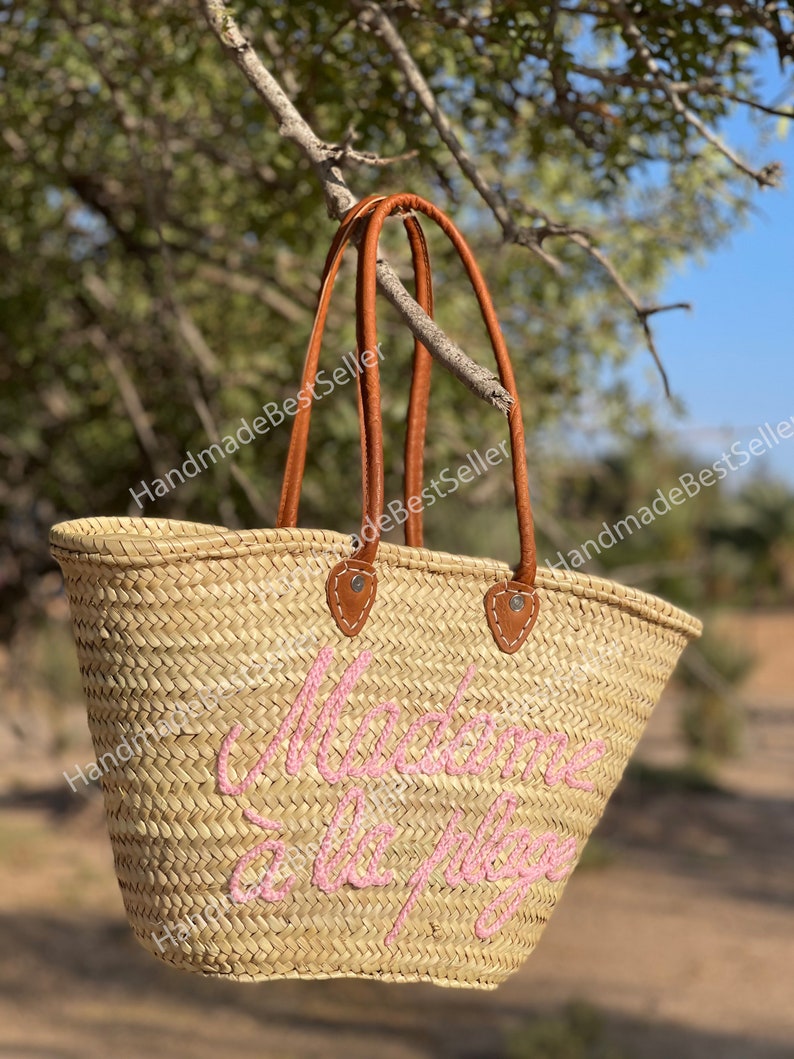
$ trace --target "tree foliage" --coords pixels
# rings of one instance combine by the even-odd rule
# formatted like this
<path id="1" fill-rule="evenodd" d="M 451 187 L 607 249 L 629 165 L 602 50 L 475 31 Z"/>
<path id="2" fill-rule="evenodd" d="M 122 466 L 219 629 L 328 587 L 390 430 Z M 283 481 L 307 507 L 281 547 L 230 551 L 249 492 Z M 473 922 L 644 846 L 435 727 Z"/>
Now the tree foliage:
<path id="1" fill-rule="evenodd" d="M 0 251 L 0 445 L 7 467 L 0 503 L 5 528 L 0 543 L 0 611 L 7 615 L 46 564 L 46 526 L 56 518 L 96 511 L 141 513 L 129 493 L 257 414 L 262 404 L 292 395 L 309 330 L 319 269 L 333 230 L 314 169 L 278 129 L 266 105 L 230 64 L 194 2 L 77 4 L 76 0 L 0 0 L 0 74 L 5 102 L 0 152 L 2 247 Z M 415 188 L 454 212 L 483 259 L 513 352 L 531 432 L 600 387 L 604 419 L 614 427 L 627 417 L 627 397 L 608 371 L 645 340 L 657 292 L 670 265 L 716 244 L 742 217 L 754 188 L 776 182 L 773 160 L 743 160 L 721 139 L 724 120 L 739 106 L 770 122 L 788 111 L 765 112 L 756 60 L 771 45 L 783 61 L 791 58 L 791 11 L 785 4 L 557 3 L 477 3 L 456 11 L 446 2 L 237 3 L 233 11 L 257 51 L 329 151 L 357 197 L 378 189 Z M 248 524 L 272 522 L 288 431 L 283 426 L 145 508 L 146 514 Z M 340 528 L 356 527 L 357 426 L 354 394 L 340 390 L 317 412 L 305 514 Z M 503 422 L 436 370 L 428 457 L 437 468 L 463 450 L 502 437 Z M 446 247 L 430 238 L 438 275 L 439 320 L 476 360 L 488 363 L 473 307 Z M 391 311 L 384 311 L 386 421 L 398 472 L 399 424 L 405 408 L 411 338 Z M 350 274 L 340 289 L 327 341 L 328 365 L 353 346 Z M 404 274 L 406 254 L 396 231 L 385 242 Z M 471 488 L 471 502 L 493 498 L 491 483 Z M 455 546 L 448 519 L 434 540 Z M 437 110 L 415 85 L 418 71 Z"/>

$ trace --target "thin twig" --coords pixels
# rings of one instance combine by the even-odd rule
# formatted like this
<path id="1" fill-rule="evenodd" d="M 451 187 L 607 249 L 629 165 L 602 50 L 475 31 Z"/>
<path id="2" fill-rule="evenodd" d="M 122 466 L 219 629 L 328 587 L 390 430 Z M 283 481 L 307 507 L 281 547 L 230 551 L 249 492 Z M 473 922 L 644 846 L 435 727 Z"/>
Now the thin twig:
<path id="1" fill-rule="evenodd" d="M 114 380 L 129 420 L 132 425 L 140 445 L 157 477 L 163 474 L 165 465 L 161 457 L 161 446 L 153 430 L 150 416 L 146 410 L 140 395 L 119 351 L 99 324 L 94 324 L 87 330 L 87 336 L 95 348 L 103 357 L 108 369 Z"/>
<path id="2" fill-rule="evenodd" d="M 263 498 L 246 473 L 233 460 L 223 465 L 228 468 L 229 473 L 242 489 L 251 507 L 264 524 L 270 524 L 274 518 L 275 510 Z M 209 407 L 195 379 L 190 378 L 188 382 L 188 389 L 195 411 L 205 433 L 213 444 L 220 445 L 222 436 Z M 228 494 L 224 494 L 228 510 L 223 516 L 227 526 L 237 522 L 237 515 L 229 501 Z M 234 518 L 229 516 L 234 510 Z"/>
<path id="3" fill-rule="evenodd" d="M 306 308 L 278 290 L 275 284 L 266 282 L 242 272 L 237 271 L 209 261 L 197 265 L 197 275 L 217 285 L 222 285 L 235 292 L 256 298 L 290 323 L 299 324 L 310 324 L 310 313 Z"/>
<path id="4" fill-rule="evenodd" d="M 607 255 L 598 249 L 587 235 L 580 232 L 574 232 L 569 237 L 578 245 L 610 275 L 614 284 L 633 308 L 645 338 L 646 345 L 660 374 L 667 398 L 671 398 L 671 391 L 667 374 L 658 352 L 653 332 L 648 321 L 648 317 L 657 313 L 674 309 L 691 309 L 690 303 L 676 303 L 646 307 L 642 305 Z"/>

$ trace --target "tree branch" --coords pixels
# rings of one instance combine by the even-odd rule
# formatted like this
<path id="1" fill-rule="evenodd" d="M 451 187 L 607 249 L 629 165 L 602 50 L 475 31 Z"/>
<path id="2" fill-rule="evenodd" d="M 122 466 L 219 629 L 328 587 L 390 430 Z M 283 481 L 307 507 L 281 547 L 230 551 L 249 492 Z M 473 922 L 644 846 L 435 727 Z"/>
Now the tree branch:
<path id="1" fill-rule="evenodd" d="M 605 85 L 615 85 L 636 90 L 658 89 L 664 92 L 666 87 L 680 95 L 696 94 L 718 97 L 775 117 L 794 119 L 794 109 L 782 109 L 773 103 L 768 105 L 748 97 L 729 92 L 713 77 L 703 77 L 693 81 L 673 81 L 668 79 L 665 86 L 662 80 L 648 75 L 638 76 L 612 69 L 600 69 L 578 63 L 570 63 L 570 70 L 584 78 L 594 80 Z"/>
<path id="2" fill-rule="evenodd" d="M 255 513 L 266 525 L 273 520 L 275 511 L 264 499 L 247 474 L 232 460 L 226 466 L 228 473 L 239 485 Z M 202 427 L 212 443 L 221 445 L 221 434 L 209 407 L 195 379 L 190 377 L 187 382 L 188 390 L 195 410 Z M 240 524 L 228 493 L 224 493 L 227 511 L 222 513 L 226 525 Z M 233 513 L 234 517 L 229 517 Z"/>
<path id="3" fill-rule="evenodd" d="M 380 6 L 370 0 L 352 0 L 351 6 L 360 13 L 360 23 L 371 29 L 384 43 L 406 83 L 430 118 L 440 137 L 474 188 L 489 207 L 508 241 L 517 241 L 518 228 L 502 195 L 488 183 L 456 134 L 423 74 L 417 65 L 399 31 Z M 560 271 L 560 264 L 537 243 L 528 242 L 524 244 L 556 270 Z M 525 211 L 530 215 L 548 222 L 549 218 L 539 208 L 530 206 Z"/>
<path id="4" fill-rule="evenodd" d="M 751 167 L 702 121 L 695 112 L 683 102 L 679 89 L 665 75 L 642 36 L 638 27 L 622 0 L 608 0 L 623 30 L 625 40 L 648 70 L 655 84 L 666 96 L 675 112 L 687 122 L 697 133 L 717 150 L 737 169 L 749 177 L 761 188 L 779 186 L 781 170 L 779 165 L 772 163 L 756 170 Z"/>
<path id="5" fill-rule="evenodd" d="M 311 317 L 307 309 L 280 291 L 274 283 L 263 281 L 243 272 L 236 271 L 207 260 L 198 265 L 197 274 L 212 283 L 225 286 L 230 290 L 249 296 L 255 297 L 290 323 L 311 326 Z"/>
<path id="6" fill-rule="evenodd" d="M 644 335 L 647 348 L 655 362 L 663 383 L 666 397 L 671 398 L 671 392 L 667 373 L 658 353 L 653 332 L 648 321 L 649 316 L 661 312 L 679 309 L 691 310 L 690 303 L 679 303 L 651 306 L 643 306 L 608 257 L 595 246 L 588 234 L 581 232 L 574 232 L 568 237 L 578 245 L 609 274 L 618 289 L 634 310 Z"/>
<path id="7" fill-rule="evenodd" d="M 295 107 L 282 87 L 266 67 L 243 33 L 224 0 L 199 0 L 209 27 L 276 119 L 280 135 L 297 146 L 314 168 L 324 193 L 329 214 L 339 220 L 357 201 L 344 180 L 342 163 L 372 164 L 373 156 L 321 141 Z M 377 267 L 378 286 L 387 298 L 399 311 L 409 328 L 426 346 L 432 355 L 458 378 L 476 395 L 506 414 L 513 400 L 490 371 L 472 361 L 423 311 L 403 286 L 391 268 L 382 260 Z"/>
<path id="8" fill-rule="evenodd" d="M 779 59 L 782 67 L 785 60 L 794 60 L 794 32 L 784 27 L 782 23 L 782 16 L 787 17 L 791 23 L 794 15 L 790 7 L 775 3 L 748 3 L 744 0 L 728 0 L 729 6 L 739 14 L 751 20 L 772 36 L 776 43 Z"/>
<path id="9" fill-rule="evenodd" d="M 164 473 L 165 465 L 161 457 L 161 447 L 153 430 L 150 417 L 147 412 L 139 393 L 119 351 L 98 323 L 88 327 L 87 336 L 97 351 L 104 357 L 106 365 L 116 384 L 127 415 L 132 425 L 141 447 L 155 475 L 159 477 Z"/>
<path id="10" fill-rule="evenodd" d="M 363 23 L 370 26 L 389 50 L 405 81 L 429 116 L 439 135 L 472 185 L 489 207 L 500 225 L 506 240 L 526 247 L 540 256 L 557 271 L 562 270 L 559 262 L 544 251 L 542 244 L 547 237 L 564 237 L 578 245 L 605 270 L 633 311 L 642 331 L 646 345 L 659 371 L 667 398 L 671 396 L 668 377 L 661 361 L 648 320 L 653 313 L 683 306 L 678 305 L 645 307 L 607 255 L 598 249 L 591 233 L 550 219 L 539 207 L 522 205 L 522 212 L 544 221 L 541 226 L 521 226 L 516 223 L 503 196 L 489 183 L 466 151 L 442 110 L 430 86 L 411 55 L 397 28 L 379 5 L 372 0 L 352 0 L 352 6 L 360 11 Z"/>

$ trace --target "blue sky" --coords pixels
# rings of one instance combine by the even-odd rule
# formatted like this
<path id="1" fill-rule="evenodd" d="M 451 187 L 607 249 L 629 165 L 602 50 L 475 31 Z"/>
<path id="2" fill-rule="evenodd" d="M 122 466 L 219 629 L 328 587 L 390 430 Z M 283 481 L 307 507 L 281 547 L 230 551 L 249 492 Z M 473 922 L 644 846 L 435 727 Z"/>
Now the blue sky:
<path id="1" fill-rule="evenodd" d="M 757 426 L 794 417 L 794 128 L 784 140 L 773 136 L 748 156 L 757 164 L 779 159 L 785 169 L 784 188 L 766 190 L 755 195 L 755 213 L 748 226 L 738 231 L 701 266 L 691 264 L 670 279 L 660 301 L 689 301 L 693 311 L 661 314 L 653 319 L 659 349 L 676 395 L 683 399 L 687 412 L 683 421 L 663 412 L 660 418 L 686 449 L 693 449 L 707 461 L 718 456 L 732 441 L 753 438 Z M 794 438 L 754 461 L 754 469 L 785 477 L 794 483 Z M 628 375 L 638 390 L 663 403 L 661 387 L 641 353 L 634 359 Z M 749 123 L 737 117 L 724 130 L 732 143 L 751 143 Z M 769 81 L 780 88 L 780 74 L 771 70 Z"/>

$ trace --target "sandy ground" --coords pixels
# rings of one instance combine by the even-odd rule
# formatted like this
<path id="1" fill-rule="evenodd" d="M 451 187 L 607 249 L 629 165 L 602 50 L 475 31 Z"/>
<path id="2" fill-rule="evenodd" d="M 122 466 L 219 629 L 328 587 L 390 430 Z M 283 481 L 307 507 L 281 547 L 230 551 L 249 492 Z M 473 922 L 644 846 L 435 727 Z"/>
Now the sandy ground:
<path id="1" fill-rule="evenodd" d="M 590 1003 L 604 1015 L 603 1040 L 625 1059 L 793 1059 L 794 1048 L 794 615 L 763 614 L 731 619 L 732 632 L 759 655 L 759 664 L 743 692 L 749 708 L 745 755 L 723 769 L 721 793 L 698 793 L 632 780 L 622 784 L 597 832 L 593 862 L 576 873 L 536 952 L 515 977 L 491 993 L 351 981 L 243 985 L 207 980 L 173 971 L 139 948 L 124 920 L 99 798 L 71 795 L 56 766 L 5 736 L 0 749 L 0 1055 L 12 1059 L 203 1059 L 242 1050 L 261 1059 L 501 1059 L 513 1028 L 547 1017 L 572 1000 Z M 646 762 L 667 763 L 680 758 L 675 702 L 665 698 L 656 712 L 637 755 Z M 91 759 L 90 743 L 79 715 L 67 762 Z M 574 1059 L 575 1052 L 538 1050 L 522 1053 L 535 1059 Z"/>

